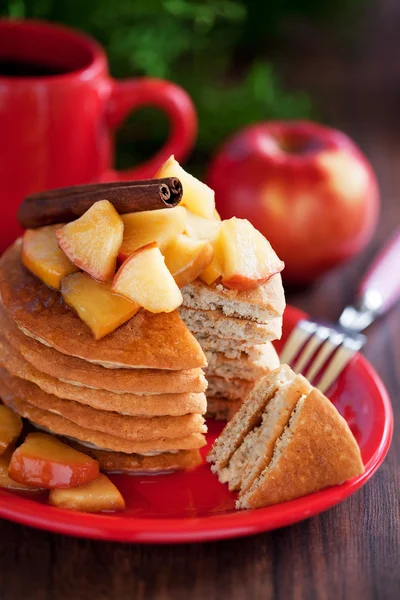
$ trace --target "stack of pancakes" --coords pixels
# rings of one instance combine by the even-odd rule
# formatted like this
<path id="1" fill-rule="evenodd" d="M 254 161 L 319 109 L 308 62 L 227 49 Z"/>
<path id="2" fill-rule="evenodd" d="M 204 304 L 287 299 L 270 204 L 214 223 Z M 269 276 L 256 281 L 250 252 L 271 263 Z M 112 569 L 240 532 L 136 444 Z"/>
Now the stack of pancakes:
<path id="1" fill-rule="evenodd" d="M 129 321 L 107 336 L 96 341 L 88 328 L 75 313 L 64 304 L 60 293 L 49 288 L 27 270 L 21 263 L 19 241 L 5 252 L 0 261 L 0 396 L 5 403 L 37 427 L 64 437 L 71 443 L 99 460 L 101 468 L 108 471 L 164 471 L 189 468 L 201 462 L 199 448 L 205 445 L 205 425 L 203 415 L 206 411 L 205 389 L 207 385 L 202 369 L 207 363 L 200 345 L 190 333 L 177 312 L 154 314 L 142 310 Z"/>
<path id="2" fill-rule="evenodd" d="M 198 279 L 183 288 L 183 304 L 179 310 L 184 321 L 200 343 L 207 357 L 208 363 L 206 374 L 209 385 L 207 391 L 208 415 L 218 419 L 230 419 L 237 411 L 258 380 L 279 366 L 279 358 L 271 342 L 280 338 L 282 330 L 282 317 L 285 306 L 284 292 L 280 274 L 276 274 L 264 284 L 252 290 L 240 291 L 228 289 L 219 284 L 207 285 Z"/>

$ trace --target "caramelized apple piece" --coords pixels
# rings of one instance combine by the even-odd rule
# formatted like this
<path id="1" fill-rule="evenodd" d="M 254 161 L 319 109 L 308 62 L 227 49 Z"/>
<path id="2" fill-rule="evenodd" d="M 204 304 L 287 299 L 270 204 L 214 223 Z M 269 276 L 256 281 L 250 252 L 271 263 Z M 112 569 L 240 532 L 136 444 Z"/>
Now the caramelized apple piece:
<path id="1" fill-rule="evenodd" d="M 2 455 L 9 447 L 12 444 L 19 438 L 22 430 L 22 419 L 9 408 L 3 405 L 0 405 L 0 455 Z"/>
<path id="2" fill-rule="evenodd" d="M 210 285 L 216 281 L 216 280 L 222 276 L 222 270 L 221 261 L 216 250 L 215 244 L 214 247 L 213 258 L 211 263 L 198 277 L 207 284 Z"/>
<path id="3" fill-rule="evenodd" d="M 124 233 L 122 245 L 119 254 L 120 261 L 124 261 L 134 252 L 146 245 L 153 242 L 157 243 L 162 252 L 176 236 L 184 231 L 186 219 L 186 209 L 181 206 L 174 207 L 176 208 L 151 211 L 146 211 L 122 215 L 122 219 L 124 224 Z"/>
<path id="4" fill-rule="evenodd" d="M 218 243 L 221 255 L 222 271 L 222 284 L 229 288 L 240 290 L 246 290 L 254 288 L 265 282 L 275 274 L 281 272 L 285 265 L 278 257 L 267 240 L 260 232 L 256 230 L 250 222 L 244 219 L 238 219 L 234 217 L 228 220 L 222 221 Z"/>
<path id="5" fill-rule="evenodd" d="M 18 447 L 12 455 L 9 467 L 9 476 L 15 481 L 28 485 L 49 489 L 74 487 L 93 480 L 99 476 L 99 465 L 97 461 L 70 447 L 60 441 L 52 435 L 41 433 L 30 433 L 22 445 Z"/>
<path id="6" fill-rule="evenodd" d="M 140 308 L 138 304 L 111 292 L 111 283 L 99 283 L 84 273 L 77 273 L 67 277 L 62 281 L 61 292 L 65 303 L 73 309 L 92 331 L 94 336 L 97 340 L 112 332 L 136 314 Z"/>
<path id="7" fill-rule="evenodd" d="M 165 264 L 173 276 L 178 286 L 183 287 L 197 278 L 212 262 L 214 252 L 211 243 L 206 240 L 194 240 L 184 234 L 180 234 L 167 248 L 164 252 Z"/>
<path id="8" fill-rule="evenodd" d="M 157 173 L 155 177 L 159 178 L 168 177 L 176 177 L 180 179 L 183 187 L 183 196 L 180 205 L 185 207 L 192 212 L 208 219 L 212 219 L 214 215 L 215 205 L 214 191 L 206 185 L 185 171 L 172 155 L 162 166 Z"/>
<path id="9" fill-rule="evenodd" d="M 120 268 L 115 277 L 112 284 L 112 291 L 118 293 L 143 307 L 147 310 L 154 313 L 165 312 L 170 312 L 176 309 L 183 301 L 181 293 L 173 277 L 166 266 L 163 255 L 155 242 L 141 248 L 127 259 Z"/>
<path id="10" fill-rule="evenodd" d="M 97 479 L 88 483 L 69 489 L 55 489 L 50 492 L 49 499 L 49 503 L 60 508 L 72 509 L 87 512 L 94 512 L 123 510 L 125 507 L 125 503 L 121 494 L 114 484 L 102 473 Z"/>
<path id="11" fill-rule="evenodd" d="M 117 258 L 123 239 L 123 222 L 113 205 L 107 200 L 102 200 L 95 203 L 85 214 L 75 221 L 67 224 L 57 231 L 58 242 L 60 247 L 74 264 L 97 280 L 103 282 L 113 278 L 115 271 Z"/>
<path id="12" fill-rule="evenodd" d="M 39 491 L 43 491 L 39 488 L 30 486 L 17 482 L 10 478 L 8 474 L 9 467 L 11 459 L 13 453 L 13 449 L 9 448 L 6 453 L 0 456 L 0 488 L 3 488 L 15 491 L 28 491 L 32 492 Z"/>
<path id="13" fill-rule="evenodd" d="M 63 225 L 53 225 L 33 230 L 29 229 L 25 231 L 22 242 L 21 258 L 24 265 L 29 270 L 48 286 L 56 289 L 60 289 L 61 281 L 64 277 L 79 270 L 77 266 L 73 264 L 65 254 L 59 247 L 56 232 Z"/>
<path id="14" fill-rule="evenodd" d="M 221 222 L 216 219 L 207 219 L 187 211 L 186 219 L 185 232 L 186 234 L 194 239 L 212 241 L 216 240 L 219 234 L 219 230 L 221 226 Z"/>

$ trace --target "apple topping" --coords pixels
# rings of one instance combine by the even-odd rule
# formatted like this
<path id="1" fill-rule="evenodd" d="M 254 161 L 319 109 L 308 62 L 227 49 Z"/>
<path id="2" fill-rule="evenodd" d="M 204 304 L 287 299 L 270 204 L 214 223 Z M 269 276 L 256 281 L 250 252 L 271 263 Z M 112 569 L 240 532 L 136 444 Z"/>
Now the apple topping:
<path id="1" fill-rule="evenodd" d="M 180 234 L 167 248 L 164 252 L 165 264 L 173 276 L 178 286 L 182 287 L 195 280 L 212 262 L 214 251 L 211 243 L 206 240 L 196 240 L 192 239 L 186 235 Z"/>
<path id="2" fill-rule="evenodd" d="M 61 292 L 65 303 L 72 308 L 91 330 L 97 340 L 102 338 L 116 329 L 136 314 L 141 307 L 137 304 L 132 302 L 116 294 L 111 291 L 111 283 L 99 283 L 84 273 L 77 273 L 67 277 L 62 281 Z"/>
<path id="3" fill-rule="evenodd" d="M 52 489 L 49 496 L 49 503 L 60 508 L 71 509 L 87 512 L 94 512 L 123 510 L 125 507 L 125 503 L 121 494 L 114 484 L 104 474 L 100 474 L 98 478 L 88 483 L 69 489 Z"/>
<path id="4" fill-rule="evenodd" d="M 78 219 L 63 226 L 56 233 L 60 247 L 74 264 L 97 280 L 103 282 L 113 278 L 115 272 L 116 262 L 123 238 L 123 222 L 113 205 L 107 200 L 102 200 L 95 203 Z"/>
<path id="5" fill-rule="evenodd" d="M 0 488 L 5 488 L 14 491 L 29 491 L 31 492 L 42 491 L 40 488 L 29 486 L 25 484 L 14 481 L 8 474 L 10 463 L 13 452 L 12 448 L 9 448 L 4 454 L 0 456 Z"/>
<path id="6" fill-rule="evenodd" d="M 122 219 L 124 224 L 124 233 L 122 245 L 119 254 L 119 259 L 122 261 L 126 260 L 131 254 L 149 243 L 156 242 L 162 252 L 175 237 L 184 231 L 186 222 L 186 209 L 180 205 L 174 208 L 150 211 L 146 211 L 122 215 Z"/>
<path id="7" fill-rule="evenodd" d="M 247 220 L 234 217 L 228 220 L 222 221 L 218 243 L 221 258 L 222 270 L 222 284 L 231 289 L 244 290 L 252 289 L 265 282 L 284 268 L 284 264 L 278 257 L 265 237 Z"/>
<path id="8" fill-rule="evenodd" d="M 221 221 L 214 219 L 207 219 L 191 212 L 187 210 L 185 228 L 184 232 L 194 239 L 214 241 L 218 237 L 221 224 Z"/>
<path id="9" fill-rule="evenodd" d="M 192 212 L 208 219 L 214 218 L 215 202 L 215 195 L 213 190 L 203 183 L 185 171 L 172 155 L 161 167 L 155 176 L 156 178 L 171 177 L 177 177 L 181 181 L 183 189 L 183 196 L 180 205 L 185 207 Z"/>
<path id="10" fill-rule="evenodd" d="M 48 489 L 74 487 L 96 479 L 99 474 L 99 465 L 97 461 L 63 443 L 53 436 L 42 433 L 30 433 L 22 445 L 17 448 L 11 458 L 8 475 L 15 481 L 27 485 Z"/>
<path id="11" fill-rule="evenodd" d="M 0 455 L 2 455 L 20 436 L 22 429 L 22 419 L 9 408 L 3 405 L 0 405 Z"/>
<path id="12" fill-rule="evenodd" d="M 65 254 L 59 247 L 56 232 L 63 225 L 54 225 L 33 230 L 29 229 L 25 231 L 22 242 L 22 247 L 21 256 L 23 265 L 48 286 L 59 290 L 62 278 L 79 270 L 77 266 L 73 264 Z"/>
<path id="13" fill-rule="evenodd" d="M 183 301 L 181 293 L 173 277 L 165 264 L 164 258 L 155 242 L 141 248 L 130 256 L 122 265 L 118 271 L 112 283 L 112 291 L 138 304 L 152 313 L 170 312 L 176 309 Z"/>
<path id="14" fill-rule="evenodd" d="M 210 285 L 216 281 L 216 280 L 222 276 L 222 270 L 221 261 L 218 250 L 217 244 L 214 244 L 214 249 L 212 262 L 210 264 L 198 277 L 207 284 Z"/>

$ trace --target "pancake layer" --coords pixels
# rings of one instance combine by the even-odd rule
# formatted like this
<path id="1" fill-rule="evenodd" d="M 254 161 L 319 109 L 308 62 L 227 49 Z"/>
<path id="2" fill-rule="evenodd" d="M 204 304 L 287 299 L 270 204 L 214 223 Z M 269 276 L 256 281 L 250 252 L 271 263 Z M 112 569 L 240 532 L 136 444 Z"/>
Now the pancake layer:
<path id="1" fill-rule="evenodd" d="M 63 301 L 60 293 L 47 287 L 22 265 L 20 255 L 21 242 L 17 241 L 0 258 L 0 293 L 4 308 L 24 333 L 62 353 L 80 358 L 103 366 L 182 370 L 206 366 L 205 356 L 200 346 L 185 325 L 177 312 L 153 314 L 141 309 L 131 320 L 100 340 L 94 339 L 89 329 L 81 320 Z"/>

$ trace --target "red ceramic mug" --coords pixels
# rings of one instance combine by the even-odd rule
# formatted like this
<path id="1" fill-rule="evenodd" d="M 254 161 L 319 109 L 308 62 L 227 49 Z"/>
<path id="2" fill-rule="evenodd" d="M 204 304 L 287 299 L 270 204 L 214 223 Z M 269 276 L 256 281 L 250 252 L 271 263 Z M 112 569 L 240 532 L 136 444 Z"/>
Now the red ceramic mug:
<path id="1" fill-rule="evenodd" d="M 195 140 L 197 125 L 195 109 L 188 95 L 179 87 L 170 82 L 157 79 L 145 78 L 117 81 L 110 77 L 104 51 L 94 40 L 73 30 L 43 22 L 0 20 L 0 254 L 20 233 L 15 216 L 19 204 L 27 194 L 42 190 L 96 181 L 145 178 L 153 176 L 158 167 L 173 153 L 179 161 L 187 154 Z M 159 108 L 166 113 L 170 121 L 170 135 L 162 149 L 148 162 L 124 171 L 113 171 L 113 132 L 129 113 L 139 107 L 149 105 Z"/>

